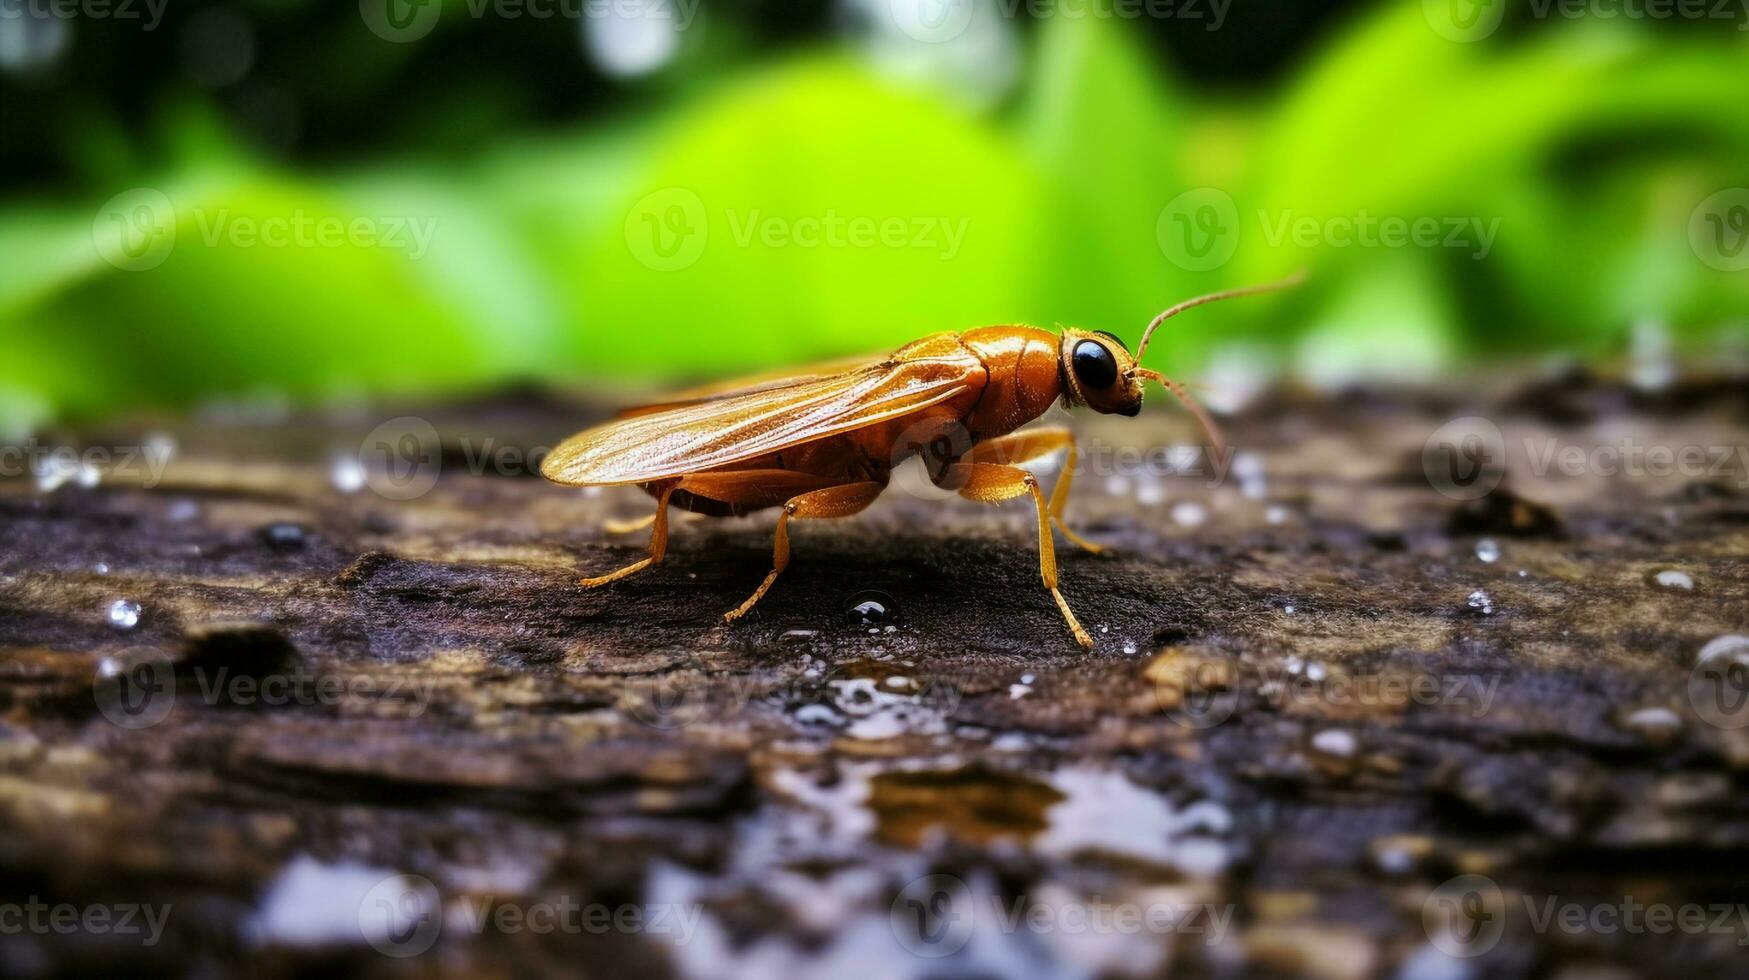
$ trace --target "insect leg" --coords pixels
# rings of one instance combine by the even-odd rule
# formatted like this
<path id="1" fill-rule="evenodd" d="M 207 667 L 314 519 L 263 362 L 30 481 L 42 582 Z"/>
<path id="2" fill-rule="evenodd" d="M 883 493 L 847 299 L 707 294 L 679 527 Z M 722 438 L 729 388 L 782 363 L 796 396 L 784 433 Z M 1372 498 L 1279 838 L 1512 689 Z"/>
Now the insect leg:
<path id="1" fill-rule="evenodd" d="M 788 523 L 790 519 L 824 519 L 850 516 L 864 509 L 878 497 L 885 487 L 882 483 L 870 481 L 838 485 L 800 494 L 786 502 L 776 525 L 774 547 L 773 567 L 754 593 L 741 605 L 725 614 L 725 620 L 733 621 L 745 615 L 765 595 L 789 562 Z"/>
<path id="2" fill-rule="evenodd" d="M 582 578 L 578 584 L 587 588 L 597 587 L 618 580 L 659 563 L 664 557 L 668 533 L 668 510 L 669 498 L 681 482 L 675 481 L 662 488 L 657 499 L 657 508 L 652 520 L 653 528 L 647 557 L 603 576 Z"/>
<path id="3" fill-rule="evenodd" d="M 1030 473 L 1015 466 L 974 462 L 953 464 L 948 470 L 949 485 L 957 487 L 960 495 L 972 500 L 995 503 L 1030 493 L 1036 505 L 1039 530 L 1039 552 L 1041 577 L 1055 600 L 1070 630 L 1079 644 L 1084 647 L 1091 647 L 1093 642 L 1070 609 L 1058 588 L 1056 559 L 1050 530 L 1051 516 L 1046 499 L 1035 477 Z"/>
<path id="4" fill-rule="evenodd" d="M 966 461 L 973 462 L 1019 465 L 1066 450 L 1067 454 L 1051 495 L 1049 508 L 1051 521 L 1069 541 L 1095 554 L 1105 552 L 1104 547 L 1087 540 L 1067 527 L 1063 517 L 1077 459 L 1077 452 L 1071 431 L 1061 427 L 1048 427 L 1013 433 L 978 444 L 965 457 Z"/>

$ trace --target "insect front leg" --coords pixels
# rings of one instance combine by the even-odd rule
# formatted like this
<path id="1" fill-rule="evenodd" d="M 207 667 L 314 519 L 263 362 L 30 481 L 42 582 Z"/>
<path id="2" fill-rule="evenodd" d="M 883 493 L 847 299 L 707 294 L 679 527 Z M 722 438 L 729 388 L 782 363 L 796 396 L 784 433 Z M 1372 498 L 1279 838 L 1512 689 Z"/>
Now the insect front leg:
<path id="1" fill-rule="evenodd" d="M 1092 647 L 1093 642 L 1069 607 L 1058 587 L 1057 568 L 1051 532 L 1051 512 L 1036 478 L 1029 472 L 1014 466 L 989 463 L 970 462 L 953 464 L 948 471 L 946 485 L 955 487 L 960 495 L 972 500 L 994 503 L 1011 499 L 1030 493 L 1035 503 L 1038 519 L 1040 572 L 1044 583 L 1052 595 L 1077 643 L 1084 647 Z"/>
<path id="2" fill-rule="evenodd" d="M 607 584 L 636 573 L 661 562 L 665 554 L 668 534 L 668 506 L 671 495 L 680 485 L 682 481 L 674 481 L 663 486 L 658 495 L 656 511 L 652 519 L 652 533 L 647 557 L 606 575 L 581 579 L 578 584 L 586 588 L 592 588 Z"/>
<path id="3" fill-rule="evenodd" d="M 1049 427 L 1018 432 L 986 441 L 975 446 L 966 457 L 966 462 L 1008 464 L 1018 466 L 1065 450 L 1067 454 L 1050 498 L 1049 510 L 1051 521 L 1069 541 L 1095 554 L 1103 553 L 1105 548 L 1086 539 L 1068 528 L 1063 518 L 1077 460 L 1077 453 L 1072 433 L 1064 427 Z"/>
<path id="4" fill-rule="evenodd" d="M 769 590 L 789 562 L 788 523 L 791 519 L 825 519 L 851 516 L 866 508 L 886 487 L 882 483 L 870 481 L 833 486 L 797 495 L 786 502 L 775 529 L 773 567 L 754 593 L 741 605 L 725 614 L 725 620 L 731 622 L 745 615 Z"/>

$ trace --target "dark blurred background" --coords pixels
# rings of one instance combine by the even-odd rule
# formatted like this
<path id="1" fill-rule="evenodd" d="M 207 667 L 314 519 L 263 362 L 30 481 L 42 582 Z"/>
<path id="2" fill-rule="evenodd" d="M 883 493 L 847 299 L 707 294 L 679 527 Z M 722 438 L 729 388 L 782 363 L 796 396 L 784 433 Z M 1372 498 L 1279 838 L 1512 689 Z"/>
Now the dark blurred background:
<path id="1" fill-rule="evenodd" d="M 1217 410 L 1287 376 L 1326 386 L 1369 378 L 1411 383 L 1559 355 L 1629 372 L 1655 386 L 1677 365 L 1741 360 L 1749 328 L 1749 18 L 1743 2 L 1146 0 L 860 0 L 712 3 L 695 0 L 236 0 L 1 0 L 0 436 L 52 419 L 219 404 L 347 403 L 391 393 L 451 394 L 528 380 L 622 388 L 878 349 L 930 332 L 996 322 L 1073 323 L 1134 337 L 1153 312 L 1191 294 L 1311 269 L 1311 283 L 1292 294 L 1207 311 L 1173 325 L 1149 353 L 1154 367 L 1203 383 Z"/>

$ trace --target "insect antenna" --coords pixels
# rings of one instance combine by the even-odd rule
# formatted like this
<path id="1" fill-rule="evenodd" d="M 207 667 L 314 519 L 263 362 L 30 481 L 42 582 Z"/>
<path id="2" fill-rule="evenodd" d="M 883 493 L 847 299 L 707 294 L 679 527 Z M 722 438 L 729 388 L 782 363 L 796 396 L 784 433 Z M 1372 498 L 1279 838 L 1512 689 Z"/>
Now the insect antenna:
<path id="1" fill-rule="evenodd" d="M 1175 396 L 1193 415 L 1204 429 L 1216 454 L 1224 453 L 1224 441 L 1219 428 L 1212 418 L 1190 394 L 1182 384 L 1159 373 L 1148 369 L 1138 367 L 1135 372 L 1138 376 L 1158 382 Z"/>
<path id="2" fill-rule="evenodd" d="M 1217 455 L 1224 452 L 1224 441 L 1217 425 L 1186 389 L 1184 385 L 1157 372 L 1140 367 L 1140 363 L 1154 332 L 1162 323 L 1187 310 L 1217 301 L 1286 289 L 1300 284 L 1305 278 L 1305 271 L 1301 270 L 1286 278 L 1262 285 L 1232 289 L 1190 299 L 1168 308 L 1153 319 L 1145 329 L 1134 357 L 1136 375 L 1158 382 L 1175 396 L 1193 415 L 1203 427 Z"/>
<path id="3" fill-rule="evenodd" d="M 1199 306 L 1218 301 L 1280 290 L 1295 286 L 1304 281 L 1306 275 L 1303 269 L 1286 278 L 1262 285 L 1238 288 L 1214 293 L 1190 299 L 1170 307 L 1155 317 L 1146 327 L 1135 355 L 1135 360 L 1139 363 L 1155 331 L 1160 325 L 1178 314 Z"/>

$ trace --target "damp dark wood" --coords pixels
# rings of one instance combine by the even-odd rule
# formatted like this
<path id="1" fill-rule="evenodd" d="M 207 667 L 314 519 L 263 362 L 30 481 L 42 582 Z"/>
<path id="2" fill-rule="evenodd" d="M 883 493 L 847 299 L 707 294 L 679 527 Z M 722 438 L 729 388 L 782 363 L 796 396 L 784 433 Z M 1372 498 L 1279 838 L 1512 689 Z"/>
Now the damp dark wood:
<path id="1" fill-rule="evenodd" d="M 1749 896 L 1749 715 L 1735 699 L 1749 625 L 1749 497 L 1745 493 L 1749 385 L 1701 378 L 1650 393 L 1576 372 L 1463 390 L 1275 394 L 1227 423 L 1236 456 L 1217 477 L 1182 417 L 1156 407 L 1137 420 L 1076 418 L 1084 451 L 1069 520 L 1112 551 L 1093 557 L 1059 540 L 1064 592 L 1098 643 L 1077 649 L 1040 585 L 1029 507 L 977 505 L 896 487 L 860 519 L 798 527 L 793 565 L 753 616 L 730 627 L 720 620 L 769 569 L 772 517 L 679 521 L 662 566 L 602 590 L 574 583 L 638 558 L 644 535 L 610 536 L 602 523 L 649 512 L 635 489 L 585 493 L 544 483 L 528 461 L 606 406 L 547 393 L 514 392 L 465 404 L 388 406 L 368 415 L 130 420 L 36 434 L 37 445 L 117 449 L 104 472 L 54 469 L 0 484 L 0 908 L 50 917 L 0 921 L 6 975 L 622 975 L 1312 976 L 1749 975 L 1745 926 L 1657 933 L 1535 925 L 1546 907 L 1729 906 Z M 1076 930 L 1053 915 L 1103 907 L 1194 909 L 1167 928 Z M 939 884 L 973 914 L 918 937 L 913 900 Z M 163 914 L 158 933 L 51 917 L 60 908 Z M 1631 447 L 1700 447 L 1678 467 Z M 1007 925 L 991 911 L 1016 908 L 1057 929 Z M 1476 958 L 1440 952 L 1460 932 Z"/>

